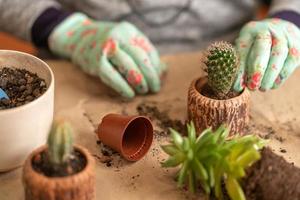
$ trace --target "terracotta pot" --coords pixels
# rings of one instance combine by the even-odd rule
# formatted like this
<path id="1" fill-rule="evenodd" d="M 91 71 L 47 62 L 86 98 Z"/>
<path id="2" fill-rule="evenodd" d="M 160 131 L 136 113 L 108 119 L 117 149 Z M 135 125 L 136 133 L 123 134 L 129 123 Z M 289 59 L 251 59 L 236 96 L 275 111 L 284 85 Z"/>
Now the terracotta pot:
<path id="1" fill-rule="evenodd" d="M 108 146 L 117 151 L 126 159 L 130 161 L 136 161 L 142 158 L 148 151 L 152 143 L 153 139 L 153 127 L 151 121 L 147 117 L 141 116 L 126 116 L 115 114 L 109 114 L 104 117 L 99 125 L 98 130 L 98 134 L 99 140 Z"/>
<path id="2" fill-rule="evenodd" d="M 218 100 L 207 97 L 201 94 L 203 88 L 207 82 L 207 78 L 198 78 L 192 82 L 188 92 L 188 118 L 194 122 L 198 133 L 201 133 L 205 128 L 211 127 L 214 129 L 218 128 L 222 124 L 226 124 L 230 126 L 230 135 L 239 134 L 243 134 L 244 128 L 249 122 L 249 114 L 250 94 L 247 89 L 243 90 L 240 95 L 230 99 L 224 100 Z"/>
<path id="3" fill-rule="evenodd" d="M 95 195 L 95 188 L 94 159 L 85 148 L 79 146 L 75 146 L 75 149 L 85 156 L 87 162 L 85 167 L 83 170 L 76 174 L 65 177 L 48 177 L 34 170 L 32 166 L 32 161 L 34 157 L 44 151 L 47 147 L 44 145 L 31 153 L 25 162 L 23 170 L 23 183 L 25 191 L 25 199 L 28 200 L 90 200 L 94 199 Z"/>

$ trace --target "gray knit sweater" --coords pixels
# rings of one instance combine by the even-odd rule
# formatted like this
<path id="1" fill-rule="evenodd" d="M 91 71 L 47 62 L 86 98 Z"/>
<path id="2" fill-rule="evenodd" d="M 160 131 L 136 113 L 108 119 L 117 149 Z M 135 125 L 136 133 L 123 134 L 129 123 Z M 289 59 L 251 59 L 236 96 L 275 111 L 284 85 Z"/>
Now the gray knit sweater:
<path id="1" fill-rule="evenodd" d="M 223 35 L 225 33 L 230 32 L 241 27 L 244 23 L 253 18 L 255 9 L 258 5 L 258 2 L 253 0 L 159 0 L 63 0 L 0 0 L 0 31 L 6 31 L 28 41 L 31 41 L 31 29 L 36 19 L 47 9 L 51 7 L 62 8 L 73 11 L 81 11 L 94 18 L 100 20 L 117 21 L 126 20 L 131 22 L 137 26 L 156 43 L 164 44 L 177 42 L 196 43 Z M 272 0 L 271 13 L 286 10 L 291 10 L 300 13 L 300 0 Z"/>

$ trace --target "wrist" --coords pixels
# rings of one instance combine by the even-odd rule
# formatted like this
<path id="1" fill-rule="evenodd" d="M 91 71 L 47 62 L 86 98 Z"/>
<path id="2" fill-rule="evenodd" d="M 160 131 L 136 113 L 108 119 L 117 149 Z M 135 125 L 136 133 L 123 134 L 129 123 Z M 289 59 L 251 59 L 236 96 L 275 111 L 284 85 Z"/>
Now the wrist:
<path id="1" fill-rule="evenodd" d="M 38 47 L 43 47 L 48 48 L 48 38 L 55 27 L 68 17 L 70 13 L 58 8 L 52 7 L 51 7 L 42 12 L 42 13 L 35 21 L 32 26 L 31 31 L 31 38 L 34 45 Z"/>
<path id="2" fill-rule="evenodd" d="M 284 11 L 281 11 L 273 14 L 269 17 L 276 18 L 278 18 L 283 20 L 288 21 L 294 24 L 299 28 L 300 28 L 300 14 L 294 11 L 288 10 Z"/>
<path id="3" fill-rule="evenodd" d="M 50 35 L 49 34 L 48 41 L 49 49 L 53 52 L 61 56 L 66 57 L 70 57 L 74 49 L 73 47 L 72 49 L 72 44 L 76 44 L 77 43 L 76 38 L 79 38 L 76 30 L 80 30 L 80 26 L 82 26 L 89 18 L 85 15 L 81 13 L 73 13 L 66 18 L 54 28 Z M 72 37 L 72 41 L 70 41 L 71 39 Z"/>

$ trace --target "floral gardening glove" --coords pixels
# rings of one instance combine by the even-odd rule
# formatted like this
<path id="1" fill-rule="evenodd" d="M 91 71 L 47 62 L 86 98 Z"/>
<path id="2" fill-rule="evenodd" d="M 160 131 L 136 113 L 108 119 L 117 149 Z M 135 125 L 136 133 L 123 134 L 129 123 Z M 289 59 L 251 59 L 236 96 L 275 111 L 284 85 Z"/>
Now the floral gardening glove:
<path id="1" fill-rule="evenodd" d="M 89 74 L 100 77 L 103 82 L 112 88 L 124 97 L 129 98 L 133 98 L 135 93 L 144 94 L 150 90 L 152 92 L 159 92 L 161 83 L 160 78 L 165 70 L 165 66 L 161 64 L 158 52 L 143 33 L 142 33 L 133 25 L 127 22 L 115 23 L 95 21 L 80 13 L 75 13 L 69 17 L 59 25 L 55 29 L 51 34 L 48 41 L 50 49 L 61 56 L 71 59 L 75 63 L 80 66 L 82 70 Z"/>
<path id="2" fill-rule="evenodd" d="M 297 26 L 287 21 L 275 18 L 271 19 L 267 19 L 262 21 L 254 21 L 250 22 L 243 27 L 240 33 L 240 35 L 236 42 L 236 46 L 240 60 L 240 67 L 237 79 L 234 85 L 234 90 L 241 91 L 246 86 L 251 90 L 259 89 L 263 91 L 271 89 L 278 88 L 293 72 L 300 64 L 300 31 Z"/>

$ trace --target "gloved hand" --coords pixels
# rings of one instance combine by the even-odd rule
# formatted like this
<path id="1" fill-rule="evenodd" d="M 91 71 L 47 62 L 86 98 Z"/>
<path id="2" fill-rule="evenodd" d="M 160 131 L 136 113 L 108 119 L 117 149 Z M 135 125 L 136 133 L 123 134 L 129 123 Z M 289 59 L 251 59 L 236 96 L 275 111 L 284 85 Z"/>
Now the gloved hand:
<path id="1" fill-rule="evenodd" d="M 251 90 L 259 89 L 263 91 L 276 88 L 280 86 L 293 72 L 300 63 L 300 31 L 297 26 L 287 21 L 275 18 L 271 19 L 266 19 L 262 21 L 254 21 L 250 22 L 243 27 L 236 42 L 236 47 L 240 61 L 240 67 L 236 81 L 234 85 L 234 90 L 241 91 L 246 86 Z"/>
<path id="2" fill-rule="evenodd" d="M 159 92 L 161 83 L 160 79 L 166 68 L 161 62 L 157 51 L 144 34 L 139 31 L 135 26 L 127 22 L 115 23 L 95 21 L 80 13 L 75 13 L 70 16 L 64 21 L 56 27 L 49 37 L 48 42 L 51 51 L 64 57 L 70 58 L 73 62 L 81 67 L 83 71 L 92 75 L 100 77 L 102 81 L 123 96 L 127 98 L 133 98 L 135 93 L 144 94 L 150 90 L 152 92 Z"/>

